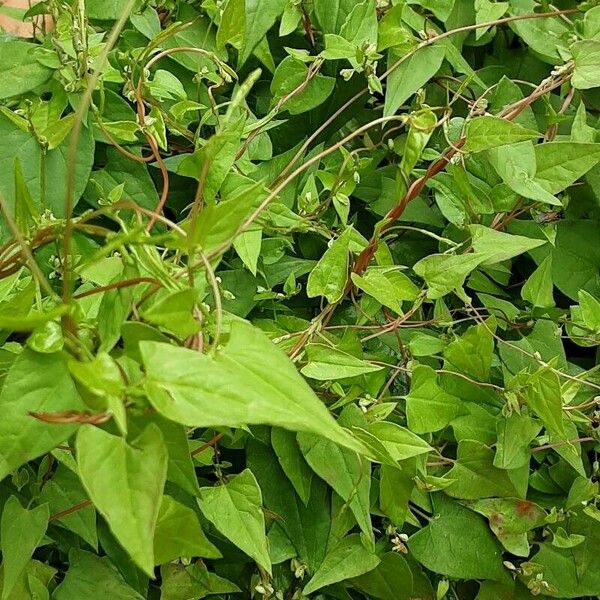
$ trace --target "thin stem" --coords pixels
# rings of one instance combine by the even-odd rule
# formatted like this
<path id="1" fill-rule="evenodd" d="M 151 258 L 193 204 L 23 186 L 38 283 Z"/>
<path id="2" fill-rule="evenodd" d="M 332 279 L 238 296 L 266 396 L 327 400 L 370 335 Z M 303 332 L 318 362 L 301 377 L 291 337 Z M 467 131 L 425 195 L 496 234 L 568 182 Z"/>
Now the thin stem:
<path id="1" fill-rule="evenodd" d="M 52 298 L 60 299 L 49 283 L 37 264 L 29 247 L 20 232 L 6 204 L 4 197 L 0 193 L 0 208 L 9 227 L 18 244 L 28 266 L 32 274 L 39 284 L 47 293 Z"/>
<path id="2" fill-rule="evenodd" d="M 53 514 L 48 518 L 49 522 L 59 520 L 74 513 L 78 511 L 86 508 L 92 506 L 92 502 L 88 499 L 78 503 L 62 511 Z"/>
<path id="3" fill-rule="evenodd" d="M 578 438 L 571 440 L 565 440 L 547 444 L 537 447 L 531 449 L 531 452 L 538 452 L 559 447 L 566 445 L 577 444 L 582 444 L 588 442 L 592 442 L 597 441 L 592 437 L 584 437 L 582 438 Z"/>
<path id="4" fill-rule="evenodd" d="M 68 149 L 67 160 L 68 169 L 67 174 L 65 204 L 65 228 L 63 238 L 63 284 L 62 297 L 65 304 L 70 303 L 71 293 L 71 283 L 69 258 L 71 254 L 71 245 L 73 230 L 73 222 L 72 218 L 77 149 L 84 119 L 87 115 L 95 88 L 106 63 L 110 52 L 116 43 L 121 32 L 128 20 L 131 12 L 138 0 L 128 0 L 124 7 L 109 36 L 105 45 L 96 60 L 96 67 L 89 78 L 85 91 L 76 110 Z M 66 316 L 63 320 L 63 325 L 75 335 L 75 329 L 70 316 Z"/>
<path id="5" fill-rule="evenodd" d="M 211 351 L 215 352 L 220 341 L 222 326 L 222 304 L 220 291 L 217 279 L 209 260 L 206 255 L 201 249 L 195 250 L 200 254 L 201 260 L 204 265 L 206 272 L 206 276 L 212 288 L 215 306 L 215 330 L 213 342 L 211 347 Z"/>
<path id="6" fill-rule="evenodd" d="M 147 283 L 154 284 L 162 288 L 162 283 L 157 279 L 150 277 L 139 277 L 137 278 L 127 279 L 116 282 L 79 293 L 73 296 L 74 299 L 81 299 L 96 294 L 108 291 L 114 289 L 124 288 L 142 283 Z"/>
<path id="7" fill-rule="evenodd" d="M 569 9 L 545 13 L 531 13 L 524 15 L 516 15 L 496 20 L 461 27 L 437 34 L 425 40 L 405 54 L 378 78 L 381 83 L 386 79 L 402 64 L 413 56 L 419 50 L 441 40 L 455 35 L 472 31 L 482 28 L 487 28 L 518 21 L 543 18 L 549 18 L 577 13 L 579 9 Z M 324 131 L 342 114 L 359 99 L 368 94 L 368 87 L 365 88 L 353 96 L 336 111 L 318 128 L 309 136 L 287 166 L 277 178 L 274 183 L 276 183 L 282 179 L 290 172 L 294 165 L 302 156 L 306 150 L 319 135 Z"/>
<path id="8" fill-rule="evenodd" d="M 192 451 L 191 454 L 192 457 L 196 456 L 200 454 L 209 448 L 217 444 L 224 435 L 222 432 L 213 436 L 209 441 Z"/>

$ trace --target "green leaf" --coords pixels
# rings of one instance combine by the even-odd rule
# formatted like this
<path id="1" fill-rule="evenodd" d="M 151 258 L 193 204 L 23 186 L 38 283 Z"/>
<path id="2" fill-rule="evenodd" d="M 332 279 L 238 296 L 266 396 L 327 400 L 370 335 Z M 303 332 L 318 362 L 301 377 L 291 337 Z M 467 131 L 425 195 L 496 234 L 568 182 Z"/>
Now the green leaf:
<path id="1" fill-rule="evenodd" d="M 560 205 L 559 201 L 546 188 L 543 184 L 545 179 L 538 181 L 536 177 L 537 171 L 537 159 L 536 146 L 530 141 L 493 148 L 487 151 L 487 157 L 498 174 L 511 190 L 527 198 L 552 205 Z"/>
<path id="2" fill-rule="evenodd" d="M 597 275 L 600 268 L 600 247 L 594 244 L 589 244 L 588 240 L 593 239 L 599 225 L 598 221 L 586 220 L 573 220 L 558 223 L 552 263 L 553 270 L 552 274 L 554 283 L 558 289 L 572 299 L 577 301 L 579 290 L 583 289 L 595 295 L 600 295 L 600 280 Z"/>
<path id="3" fill-rule="evenodd" d="M 401 305 L 402 301 L 407 300 L 414 301 L 419 294 L 419 290 L 415 284 L 404 274 L 394 267 L 370 267 L 363 276 L 353 273 L 351 275 L 352 282 L 360 289 L 374 298 L 383 305 L 389 308 L 398 314 L 402 314 Z"/>
<path id="4" fill-rule="evenodd" d="M 119 365 L 106 353 L 100 352 L 90 361 L 85 363 L 72 360 L 69 361 L 69 370 L 74 378 L 86 392 L 84 396 L 87 404 L 94 409 L 111 413 L 114 417 L 121 432 L 127 434 L 126 412 L 124 406 L 125 385 Z"/>
<path id="5" fill-rule="evenodd" d="M 482 265 L 492 265 L 515 257 L 545 244 L 547 240 L 533 239 L 522 236 L 509 234 L 487 227 L 480 225 L 470 225 L 469 230 L 472 236 L 472 240 L 473 248 L 476 254 L 482 254 L 487 257 L 482 261 Z"/>
<path id="6" fill-rule="evenodd" d="M 4 197 L 10 210 L 14 213 L 15 191 L 14 165 L 16 160 L 20 162 L 24 180 L 32 197 L 34 206 L 41 211 L 49 208 L 56 217 L 64 217 L 68 164 L 67 159 L 69 140 L 68 136 L 57 148 L 49 151 L 44 155 L 40 146 L 32 134 L 19 128 L 5 113 L 0 113 L 0 192 Z M 91 128 L 84 127 L 78 141 L 75 165 L 72 201 L 75 206 L 78 202 L 86 186 L 92 168 L 95 146 Z M 8 232 L 3 218 L 0 222 L 2 232 Z M 41 174 L 45 171 L 53 176 L 44 178 Z"/>
<path id="7" fill-rule="evenodd" d="M 156 425 L 151 424 L 129 445 L 125 439 L 107 433 L 95 427 L 86 425 L 79 430 L 76 443 L 78 471 L 83 485 L 96 508 L 105 519 L 114 535 L 136 564 L 152 577 L 155 564 L 153 542 L 163 489 L 166 478 L 168 456 L 161 432 Z"/>
<path id="8" fill-rule="evenodd" d="M 409 506 L 410 497 L 415 487 L 416 464 L 416 460 L 407 460 L 402 463 L 401 469 L 382 464 L 380 470 L 379 494 L 380 508 L 396 527 L 401 528 L 407 517 Z"/>
<path id="9" fill-rule="evenodd" d="M 81 484 L 77 475 L 70 469 L 63 465 L 59 465 L 51 479 L 44 485 L 40 497 L 41 501 L 47 503 L 51 514 L 58 514 L 80 504 L 87 499 L 87 495 Z M 81 508 L 69 514 L 57 518 L 57 522 L 78 535 L 93 548 L 97 549 L 98 544 L 96 524 L 96 514 L 93 506 Z"/>
<path id="10" fill-rule="evenodd" d="M 535 180 L 543 189 L 552 194 L 563 191 L 574 183 L 600 162 L 600 144 L 555 141 L 536 145 L 535 150 L 537 168 Z"/>
<path id="11" fill-rule="evenodd" d="M 559 548 L 571 548 L 575 547 L 584 542 L 586 536 L 579 534 L 568 534 L 562 527 L 558 527 L 553 533 L 552 545 Z"/>
<path id="12" fill-rule="evenodd" d="M 230 479 L 226 484 L 213 487 L 204 487 L 200 489 L 198 503 L 206 518 L 228 539 L 256 561 L 262 568 L 271 574 L 271 564 L 268 552 L 264 516 L 262 510 L 262 495 L 256 479 L 250 470 L 246 469 L 238 475 Z"/>
<path id="13" fill-rule="evenodd" d="M 417 365 L 413 371 L 410 392 L 406 399 L 406 409 L 409 429 L 415 433 L 426 433 L 441 430 L 457 417 L 467 412 L 459 399 L 447 393 L 437 384 L 435 371 L 426 365 Z"/>
<path id="14" fill-rule="evenodd" d="M 227 60 L 227 51 L 217 48 L 215 29 L 213 23 L 207 16 L 200 13 L 189 5 L 183 4 L 178 7 L 178 21 L 185 22 L 185 27 L 173 29 L 168 36 L 164 36 L 161 40 L 161 45 L 164 49 L 179 48 L 200 48 L 205 51 L 213 53 L 221 60 Z M 214 73 L 216 69 L 213 59 L 208 57 L 203 53 L 193 52 L 177 52 L 170 55 L 172 59 L 193 73 L 198 73 L 205 70 L 209 73 Z"/>
<path id="15" fill-rule="evenodd" d="M 410 117 L 410 128 L 408 133 L 400 167 L 402 173 L 408 178 L 420 159 L 437 124 L 437 115 L 430 109 L 426 108 L 412 113 Z"/>
<path id="16" fill-rule="evenodd" d="M 49 596 L 48 591 L 48 587 L 52 588 L 54 578 L 57 570 L 44 563 L 31 559 L 19 579 L 16 583 L 9 598 L 11 600 L 36 600 L 41 599 L 46 600 Z M 0 569 L 0 590 L 2 586 L 3 573 Z"/>
<path id="17" fill-rule="evenodd" d="M 146 84 L 151 92 L 152 96 L 158 100 L 172 100 L 177 99 L 182 100 L 186 100 L 187 96 L 184 88 L 180 80 L 170 72 L 163 69 L 158 69 L 154 74 L 153 79 Z"/>
<path id="18" fill-rule="evenodd" d="M 544 578 L 555 589 L 549 595 L 559 598 L 580 598 L 586 596 L 597 596 L 600 592 L 600 556 L 597 550 L 600 539 L 600 523 L 594 519 L 585 515 L 574 515 L 563 524 L 568 534 L 582 535 L 586 537 L 582 543 L 572 548 L 566 549 L 559 548 L 547 542 L 540 545 L 540 551 L 532 558 L 532 562 L 540 565 L 543 570 Z"/>
<path id="19" fill-rule="evenodd" d="M 279 32 L 279 36 L 282 37 L 286 36 L 294 32 L 300 24 L 303 14 L 299 6 L 288 3 L 281 18 Z"/>
<path id="20" fill-rule="evenodd" d="M 307 595 L 328 585 L 359 576 L 372 570 L 380 563 L 380 559 L 370 550 L 365 548 L 360 535 L 355 534 L 345 538 L 327 554 L 322 564 L 303 589 L 303 594 Z"/>
<path id="21" fill-rule="evenodd" d="M 479 381 L 484 381 L 488 380 L 493 359 L 495 322 L 493 316 L 488 321 L 469 327 L 462 336 L 449 344 L 444 350 L 445 366 L 447 370 L 455 369 Z"/>
<path id="22" fill-rule="evenodd" d="M 211 136 L 204 145 L 193 153 L 183 158 L 176 169 L 178 174 L 194 178 L 200 181 L 203 177 L 203 197 L 208 205 L 200 213 L 194 231 L 194 237 L 205 252 L 212 249 L 212 237 L 218 232 L 224 237 L 219 242 L 233 236 L 242 221 L 261 200 L 257 190 L 261 185 L 243 189 L 235 198 L 223 203 L 213 204 L 225 179 L 235 163 L 246 118 L 242 116 Z M 227 235 L 223 236 L 223 228 L 227 228 Z M 239 215 L 239 220 L 234 219 Z"/>
<path id="23" fill-rule="evenodd" d="M 585 38 L 590 39 L 598 38 L 600 34 L 600 10 L 597 6 L 587 10 L 584 16 L 583 23 L 583 34 Z"/>
<path id="24" fill-rule="evenodd" d="M 582 143 L 592 143 L 595 141 L 596 133 L 596 129 L 588 124 L 588 114 L 585 106 L 583 102 L 580 102 L 572 124 L 571 133 L 571 141 Z"/>
<path id="25" fill-rule="evenodd" d="M 356 0 L 314 0 L 314 10 L 319 24 L 324 33 L 329 34 L 339 34 L 344 23 L 356 4 Z"/>
<path id="26" fill-rule="evenodd" d="M 361 2 L 357 2 L 346 18 L 340 30 L 340 35 L 354 45 L 359 47 L 369 43 L 377 47 L 377 34 L 378 24 L 377 19 L 376 4 L 374 0 L 362 0 Z"/>
<path id="27" fill-rule="evenodd" d="M 245 31 L 243 40 L 238 59 L 238 67 L 241 67 L 247 60 L 259 42 L 283 12 L 288 0 L 245 0 Z"/>
<path id="28" fill-rule="evenodd" d="M 391 74 L 388 79 L 385 99 L 384 116 L 391 116 L 420 88 L 426 84 L 437 72 L 440 68 L 444 59 L 446 51 L 443 46 L 434 44 L 423 47 L 419 49 L 401 63 Z M 400 57 L 396 55 L 392 49 L 389 55 L 388 68 L 392 66 Z"/>
<path id="29" fill-rule="evenodd" d="M 417 44 L 416 40 L 402 21 L 403 5 L 396 5 L 387 10 L 379 22 L 378 35 L 378 45 L 377 50 L 380 52 L 389 48 L 400 46 L 405 51 L 412 49 Z"/>
<path id="30" fill-rule="evenodd" d="M 262 229 L 250 229 L 237 236 L 233 241 L 233 245 L 238 255 L 244 264 L 253 275 L 256 277 L 258 260 L 260 255 L 262 239 Z"/>
<path id="31" fill-rule="evenodd" d="M 68 410 L 85 410 L 85 406 L 76 390 L 70 377 L 65 358 L 61 353 L 39 354 L 26 349 L 16 359 L 9 371 L 0 394 L 0 407 L 3 417 L 0 423 L 0 480 L 21 465 L 49 451 L 72 435 L 78 426 L 71 424 L 55 424 L 51 426 L 30 416 L 30 412 L 39 413 L 50 413 Z"/>
<path id="32" fill-rule="evenodd" d="M 394 552 L 387 552 L 381 558 L 381 562 L 372 570 L 352 580 L 352 583 L 369 596 L 383 600 L 410 600 L 413 596 L 413 578 L 411 570 L 406 559 L 399 554 Z"/>
<path id="33" fill-rule="evenodd" d="M 220 558 L 221 554 L 218 550 L 207 538 L 202 530 L 196 513 L 190 508 L 178 502 L 170 496 L 164 495 L 162 499 L 159 512 L 154 535 L 154 560 L 157 565 L 168 563 L 180 557 L 189 558 L 198 557 L 213 558 Z"/>
<path id="34" fill-rule="evenodd" d="M 239 228 L 252 213 L 260 203 L 262 196 L 261 191 L 263 186 L 260 182 L 244 189 L 234 197 L 225 201 L 207 206 L 200 212 L 195 228 L 195 240 L 204 252 L 209 252 L 223 245 L 227 246 L 232 243 Z"/>
<path id="35" fill-rule="evenodd" d="M 21 40 L 7 38 L 0 40 L 0 51 L 2 55 L 2 62 L 0 66 L 0 100 L 19 95 L 34 89 L 49 80 L 52 75 L 52 71 L 38 62 L 36 58 L 36 52 L 37 44 Z"/>
<path id="36" fill-rule="evenodd" d="M 600 65 L 600 41 L 596 40 L 585 40 L 577 42 L 571 46 L 571 50 L 575 66 L 572 78 L 572 84 L 577 89 L 588 89 L 600 87 L 600 77 L 599 73 Z"/>
<path id="37" fill-rule="evenodd" d="M 408 343 L 412 356 L 418 357 L 434 355 L 439 353 L 445 348 L 445 341 L 436 336 L 417 332 L 410 339 Z"/>
<path id="38" fill-rule="evenodd" d="M 118 0 L 89 0 L 86 5 L 88 17 L 105 20 L 106 19 L 118 19 L 121 15 L 121 10 L 122 6 Z"/>
<path id="39" fill-rule="evenodd" d="M 325 407 L 298 373 L 293 365 L 281 350 L 277 349 L 259 329 L 242 322 L 234 322 L 229 341 L 223 349 L 212 356 L 158 342 L 141 342 L 140 348 L 147 375 L 145 389 L 152 404 L 162 415 L 174 421 L 192 426 L 239 426 L 245 424 L 268 424 L 283 427 L 290 430 L 315 432 L 343 445 L 353 448 L 361 448 L 335 422 Z"/>
<path id="40" fill-rule="evenodd" d="M 246 23 L 245 0 L 228 0 L 223 11 L 216 37 L 216 44 L 219 49 L 224 49 L 227 43 L 239 49 L 244 39 Z"/>
<path id="41" fill-rule="evenodd" d="M 506 576 L 502 563 L 501 548 L 482 519 L 466 508 L 438 494 L 435 501 L 436 517 L 428 525 L 411 536 L 408 542 L 409 551 L 417 561 L 432 571 L 452 578 L 469 579 L 484 579 L 503 580 Z"/>
<path id="42" fill-rule="evenodd" d="M 468 121 L 466 128 L 466 142 L 463 147 L 463 151 L 468 152 L 478 152 L 501 146 L 513 144 L 529 140 L 535 140 L 541 136 L 537 131 L 527 129 L 518 124 L 499 117 L 489 116 L 481 116 Z"/>
<path id="43" fill-rule="evenodd" d="M 521 293 L 521 297 L 526 301 L 537 307 L 548 308 L 554 306 L 552 271 L 552 256 L 550 255 L 544 259 L 522 287 Z"/>
<path id="44" fill-rule="evenodd" d="M 54 319 L 68 313 L 70 308 L 66 305 L 60 305 L 48 312 L 42 313 L 37 313 L 33 310 L 28 316 L 17 316 L 13 314 L 0 314 L 0 329 L 15 332 L 23 331 L 27 332 L 37 330 L 41 327 L 54 322 Z"/>
<path id="45" fill-rule="evenodd" d="M 162 326 L 176 335 L 183 338 L 192 335 L 200 330 L 200 324 L 194 317 L 193 312 L 198 300 L 198 294 L 196 289 L 187 289 L 163 296 L 159 301 L 141 312 L 141 316 L 147 321 L 153 324 Z"/>
<path id="46" fill-rule="evenodd" d="M 416 274 L 424 279 L 428 286 L 427 297 L 432 300 L 438 299 L 451 292 L 461 290 L 467 275 L 487 258 L 485 254 L 474 253 L 456 255 L 438 254 L 432 254 L 424 258 L 415 264 L 413 269 Z"/>
<path id="47" fill-rule="evenodd" d="M 133 286 L 128 286 L 122 287 L 114 286 L 103 294 L 98 310 L 98 335 L 100 339 L 99 351 L 104 352 L 110 352 L 118 342 L 121 336 L 121 327 L 123 323 L 130 311 L 133 298 Z M 133 267 L 126 266 L 122 274 L 120 273 L 111 280 L 110 284 L 116 284 L 129 276 L 134 276 L 138 274 Z"/>
<path id="48" fill-rule="evenodd" d="M 560 20 L 551 17 L 547 18 L 526 19 L 513 22 L 510 26 L 526 45 L 544 61 L 551 65 L 563 64 L 563 54 L 568 52 L 568 46 L 566 41 L 569 29 L 565 23 Z M 519 15 L 531 13 L 536 5 L 529 0 L 511 0 L 510 4 L 513 13 Z"/>
<path id="49" fill-rule="evenodd" d="M 349 246 L 353 229 L 348 227 L 339 237 L 334 240 L 310 273 L 306 290 L 308 297 L 324 296 L 331 303 L 337 302 L 341 298 L 348 279 L 349 253 Z"/>
<path id="50" fill-rule="evenodd" d="M 350 59 L 356 57 L 356 46 L 344 38 L 335 34 L 324 34 L 325 46 L 325 50 L 321 51 L 321 56 L 327 60 Z"/>
<path id="51" fill-rule="evenodd" d="M 3 509 L 0 525 L 0 533 L 3 563 L 3 576 L 2 599 L 9 598 L 12 590 L 26 567 L 34 551 L 42 541 L 48 525 L 49 511 L 48 505 L 44 504 L 31 510 L 22 507 L 17 497 L 11 496 L 6 502 Z"/>
<path id="52" fill-rule="evenodd" d="M 411 4 L 418 5 L 431 12 L 441 21 L 444 22 L 449 18 L 452 13 L 457 0 L 408 0 L 407 4 Z"/>
<path id="53" fill-rule="evenodd" d="M 101 199 L 101 195 L 106 198 L 112 190 L 121 185 L 123 186 L 123 195 L 133 200 L 142 207 L 153 210 L 159 202 L 159 197 L 147 167 L 143 164 L 123 156 L 110 147 L 107 151 L 107 161 L 103 168 L 92 173 L 85 195 L 89 199 L 97 203 Z"/>
<path id="54" fill-rule="evenodd" d="M 493 497 L 523 497 L 521 481 L 524 472 L 526 484 L 528 471 L 521 468 L 515 471 L 509 471 L 493 467 L 494 451 L 478 441 L 472 440 L 461 440 L 458 445 L 457 459 L 452 468 L 445 476 L 456 481 L 445 492 L 452 497 L 468 500 Z"/>
<path id="55" fill-rule="evenodd" d="M 30 192 L 24 179 L 21 164 L 17 157 L 14 164 L 15 182 L 15 222 L 20 232 L 27 235 L 30 227 L 36 223 L 39 219 L 39 212 L 35 206 Z"/>
<path id="56" fill-rule="evenodd" d="M 395 461 L 400 461 L 432 451 L 431 446 L 418 436 L 409 430 L 395 423 L 383 421 L 379 421 L 369 424 L 368 431 L 378 439 L 393 458 Z"/>
<path id="57" fill-rule="evenodd" d="M 181 425 L 168 420 L 156 415 L 153 420 L 161 430 L 169 455 L 167 475 L 167 480 L 176 484 L 189 494 L 196 495 L 198 490 L 198 482 L 190 452 L 186 428 Z"/>
<path id="58" fill-rule="evenodd" d="M 150 40 L 160 33 L 161 25 L 159 16 L 156 10 L 151 7 L 147 7 L 141 12 L 136 14 L 136 13 L 130 15 L 130 21 L 135 28 L 146 37 Z"/>
<path id="59" fill-rule="evenodd" d="M 116 600 L 143 600 L 143 596 L 127 584 L 117 569 L 107 557 L 99 557 L 89 552 L 74 548 L 69 553 L 69 566 L 65 578 L 53 593 L 53 598 L 57 600 L 71 600 L 75 598 L 87 598 L 91 600 L 104 600 L 108 598 Z"/>
<path id="60" fill-rule="evenodd" d="M 317 74 L 308 83 L 300 93 L 294 93 L 282 107 L 292 115 L 300 114 L 311 110 L 322 104 L 333 93 L 335 78 Z M 308 76 L 308 67 L 305 63 L 290 56 L 285 58 L 277 67 L 271 83 L 271 91 L 274 103 L 290 95 L 306 81 Z"/>
<path id="61" fill-rule="evenodd" d="M 381 371 L 383 367 L 375 365 L 354 356 L 335 347 L 323 344 L 314 343 L 307 345 L 306 350 L 308 360 L 308 364 L 301 369 L 302 374 L 307 377 L 318 380 L 331 380 L 342 379 Z"/>
<path id="62" fill-rule="evenodd" d="M 496 21 L 504 16 L 510 5 L 510 2 L 493 2 L 490 0 L 475 0 L 476 23 L 479 24 L 487 23 Z M 477 29 L 476 34 L 476 39 L 482 38 L 489 28 L 487 27 L 482 27 Z"/>
<path id="63" fill-rule="evenodd" d="M 578 296 L 582 319 L 586 326 L 593 331 L 600 331 L 600 301 L 584 290 L 580 290 Z"/>
<path id="64" fill-rule="evenodd" d="M 564 440 L 566 434 L 563 418 L 563 412 L 562 393 L 559 376 L 554 372 L 547 368 L 541 369 L 528 378 L 525 393 L 525 400 L 530 410 L 540 418 L 549 432 L 558 436 Z"/>
<path id="65" fill-rule="evenodd" d="M 161 600 L 180 600 L 184 598 L 202 598 L 212 595 L 226 595 L 236 593 L 241 591 L 234 583 L 209 571 L 204 564 L 199 561 L 187 567 L 181 564 L 172 563 L 161 568 L 162 583 L 161 588 Z"/>
<path id="66" fill-rule="evenodd" d="M 524 414 L 512 413 L 510 416 L 498 418 L 496 429 L 497 429 L 497 445 L 493 463 L 495 467 L 503 469 L 515 469 L 529 463 L 531 456 L 530 443 L 539 433 L 543 424 Z"/>

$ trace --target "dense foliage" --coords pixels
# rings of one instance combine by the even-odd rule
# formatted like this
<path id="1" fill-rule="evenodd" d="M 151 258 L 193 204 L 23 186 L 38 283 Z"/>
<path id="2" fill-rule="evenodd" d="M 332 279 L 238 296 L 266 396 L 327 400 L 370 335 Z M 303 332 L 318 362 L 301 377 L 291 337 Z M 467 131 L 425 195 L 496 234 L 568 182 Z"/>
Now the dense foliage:
<path id="1" fill-rule="evenodd" d="M 536 595 L 578 599 L 600 595 L 600 435 L 600 125 L 600 7 L 597 2 L 513 0 L 45 0 L 26 11 L 4 7 L 5 14 L 37 23 L 32 40 L 0 36 L 0 513 L 2 600 L 157 599 L 404 600 L 429 599 L 522 600 Z"/>

